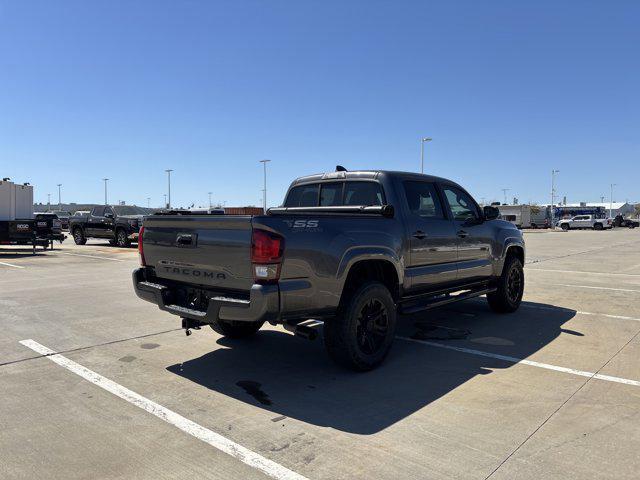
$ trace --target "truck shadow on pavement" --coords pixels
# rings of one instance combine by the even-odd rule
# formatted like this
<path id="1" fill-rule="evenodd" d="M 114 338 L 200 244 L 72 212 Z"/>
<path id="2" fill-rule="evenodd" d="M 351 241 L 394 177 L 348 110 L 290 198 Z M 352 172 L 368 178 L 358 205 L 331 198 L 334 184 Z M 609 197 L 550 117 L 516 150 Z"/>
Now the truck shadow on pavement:
<path id="1" fill-rule="evenodd" d="M 171 366 L 167 370 L 207 388 L 275 413 L 273 422 L 282 421 L 287 417 L 311 424 L 357 434 L 374 434 L 407 417 L 479 375 L 490 375 L 493 369 L 507 369 L 514 364 L 503 360 L 430 346 L 400 339 L 412 338 L 519 358 L 528 358 L 561 335 L 583 336 L 579 332 L 563 329 L 562 325 L 576 315 L 575 310 L 528 302 L 518 312 L 508 315 L 493 314 L 483 302 L 469 301 L 450 308 L 419 315 L 400 317 L 396 341 L 385 363 L 379 369 L 365 373 L 354 373 L 335 366 L 326 355 L 321 340 L 313 342 L 293 337 L 284 331 L 271 329 L 263 330 L 254 338 L 246 340 L 218 339 L 219 348 L 205 355 Z"/>

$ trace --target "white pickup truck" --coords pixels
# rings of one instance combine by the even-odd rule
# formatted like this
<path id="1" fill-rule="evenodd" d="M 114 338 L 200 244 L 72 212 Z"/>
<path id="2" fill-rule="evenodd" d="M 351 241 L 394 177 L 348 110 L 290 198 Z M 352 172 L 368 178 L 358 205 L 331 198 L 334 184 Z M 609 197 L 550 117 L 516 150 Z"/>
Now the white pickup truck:
<path id="1" fill-rule="evenodd" d="M 597 218 L 593 215 L 578 215 L 568 219 L 563 219 L 557 222 L 557 226 L 563 230 L 578 229 L 593 229 L 595 230 L 612 229 L 612 223 L 611 219 L 601 218 Z"/>

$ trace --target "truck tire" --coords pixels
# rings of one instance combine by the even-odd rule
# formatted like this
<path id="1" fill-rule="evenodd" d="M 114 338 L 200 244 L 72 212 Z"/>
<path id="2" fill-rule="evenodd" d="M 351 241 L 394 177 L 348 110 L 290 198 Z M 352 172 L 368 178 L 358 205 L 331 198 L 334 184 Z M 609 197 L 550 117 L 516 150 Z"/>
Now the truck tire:
<path id="1" fill-rule="evenodd" d="M 329 355 L 335 362 L 343 366 L 356 371 L 368 371 L 381 364 L 390 350 L 395 334 L 397 313 L 395 303 L 388 289 L 382 284 L 378 282 L 367 282 L 355 291 L 346 301 L 344 306 L 340 308 L 337 316 L 324 322 L 324 342 Z"/>
<path id="2" fill-rule="evenodd" d="M 523 266 L 520 260 L 516 256 L 510 255 L 505 259 L 502 275 L 498 278 L 497 289 L 495 292 L 487 294 L 487 300 L 491 309 L 495 312 L 500 313 L 510 313 L 514 312 L 519 308 L 522 298 L 524 290 L 524 275 Z"/>
<path id="3" fill-rule="evenodd" d="M 246 338 L 252 336 L 257 333 L 264 323 L 265 322 L 238 322 L 219 320 L 217 322 L 210 324 L 210 327 L 219 334 L 231 338 Z"/>
<path id="4" fill-rule="evenodd" d="M 125 230 L 121 228 L 121 229 L 116 230 L 116 244 L 118 247 L 125 248 L 130 247 L 131 243 L 127 235 Z"/>
<path id="5" fill-rule="evenodd" d="M 83 231 L 80 227 L 78 227 L 74 229 L 73 234 L 74 241 L 76 245 L 85 245 L 87 241 Z"/>
<path id="6" fill-rule="evenodd" d="M 565 223 L 561 224 L 561 229 L 565 231 L 568 231 L 570 228 L 569 224 Z"/>
<path id="7" fill-rule="evenodd" d="M 593 230 L 601 230 L 603 229 L 603 225 L 600 223 L 595 223 L 593 228 L 595 229 Z"/>

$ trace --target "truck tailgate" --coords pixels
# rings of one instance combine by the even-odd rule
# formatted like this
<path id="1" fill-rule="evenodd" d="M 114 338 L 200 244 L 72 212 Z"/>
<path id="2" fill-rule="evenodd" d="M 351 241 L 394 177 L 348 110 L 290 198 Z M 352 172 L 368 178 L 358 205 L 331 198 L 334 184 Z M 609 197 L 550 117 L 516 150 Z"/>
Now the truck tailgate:
<path id="1" fill-rule="evenodd" d="M 253 283 L 250 252 L 251 248 L 252 220 L 250 216 L 198 216 L 158 215 L 145 218 L 143 243 L 146 266 L 155 267 L 156 277 L 208 287 L 218 288 L 224 290 L 249 291 Z"/>

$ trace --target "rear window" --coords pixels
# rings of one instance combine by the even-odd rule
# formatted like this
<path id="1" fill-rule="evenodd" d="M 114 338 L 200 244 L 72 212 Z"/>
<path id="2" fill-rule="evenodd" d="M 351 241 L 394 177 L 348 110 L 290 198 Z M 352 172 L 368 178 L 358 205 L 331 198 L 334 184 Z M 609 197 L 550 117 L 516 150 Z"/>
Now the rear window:
<path id="1" fill-rule="evenodd" d="M 284 207 L 302 207 L 317 206 L 318 202 L 318 194 L 319 184 L 312 184 L 308 185 L 304 185 L 295 187 L 291 189 L 288 195 Z"/>
<path id="2" fill-rule="evenodd" d="M 383 195 L 381 185 L 375 182 L 346 182 L 344 193 L 343 205 L 350 206 L 358 206 L 362 205 L 366 206 L 379 205 L 383 205 Z"/>
<path id="3" fill-rule="evenodd" d="M 303 185 L 294 187 L 290 190 L 284 205 L 286 207 L 334 206 L 360 206 L 383 205 L 384 198 L 381 185 L 375 182 L 361 181 L 349 181 L 345 182 L 328 182 L 320 184 L 315 184 Z"/>

